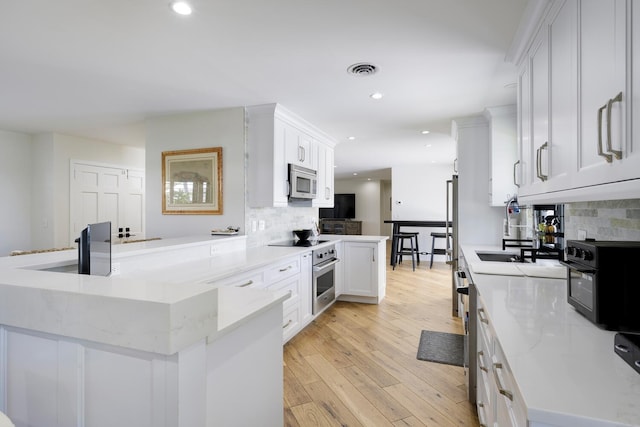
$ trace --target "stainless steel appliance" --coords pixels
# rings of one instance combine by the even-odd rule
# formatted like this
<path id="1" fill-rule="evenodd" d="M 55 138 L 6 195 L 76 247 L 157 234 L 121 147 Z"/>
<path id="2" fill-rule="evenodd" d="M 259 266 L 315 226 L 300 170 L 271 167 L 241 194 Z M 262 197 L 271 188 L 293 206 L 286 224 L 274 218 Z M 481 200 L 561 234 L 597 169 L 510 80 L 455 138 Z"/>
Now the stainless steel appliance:
<path id="1" fill-rule="evenodd" d="M 317 189 L 317 172 L 311 169 L 292 164 L 288 164 L 289 190 L 289 199 L 313 199 L 316 197 Z"/>
<path id="2" fill-rule="evenodd" d="M 446 216 L 446 240 L 448 244 L 450 237 L 452 242 L 452 247 L 448 248 L 447 261 L 451 266 L 452 282 L 452 315 L 457 317 L 465 314 L 459 312 L 459 299 L 457 289 L 460 284 L 458 277 L 459 268 L 458 264 L 459 252 L 459 236 L 458 232 L 459 228 L 458 199 L 458 175 L 453 175 L 451 180 L 447 180 L 446 199 L 447 197 Z"/>
<path id="3" fill-rule="evenodd" d="M 325 246 L 312 251 L 312 294 L 313 298 L 312 305 L 312 312 L 314 315 L 319 313 L 324 309 L 335 301 L 335 285 L 336 281 L 335 272 L 335 266 L 339 262 L 334 244 Z"/>
<path id="4" fill-rule="evenodd" d="M 565 249 L 566 260 L 562 262 L 567 268 L 568 303 L 589 320 L 601 328 L 626 332 L 640 332 L 640 317 L 637 311 L 637 304 L 640 299 L 640 289 L 636 263 L 640 257 L 640 242 L 624 241 L 568 240 Z"/>

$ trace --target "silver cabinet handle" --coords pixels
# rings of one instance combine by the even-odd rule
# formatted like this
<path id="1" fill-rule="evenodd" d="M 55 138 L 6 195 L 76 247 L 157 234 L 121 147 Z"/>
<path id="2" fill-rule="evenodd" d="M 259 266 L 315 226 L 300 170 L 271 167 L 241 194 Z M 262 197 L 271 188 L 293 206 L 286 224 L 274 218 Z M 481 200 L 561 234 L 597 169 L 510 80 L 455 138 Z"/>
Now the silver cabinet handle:
<path id="1" fill-rule="evenodd" d="M 478 318 L 479 317 L 481 322 L 486 324 L 490 324 L 489 323 L 488 319 L 484 315 L 485 312 L 483 308 L 481 308 L 477 310 L 478 314 Z"/>
<path id="2" fill-rule="evenodd" d="M 597 118 L 598 126 L 598 155 L 604 157 L 608 163 L 612 163 L 612 155 L 607 153 L 603 152 L 602 141 L 602 114 L 603 110 L 607 108 L 607 104 L 598 109 L 598 114 Z"/>
<path id="3" fill-rule="evenodd" d="M 607 151 L 612 154 L 617 159 L 622 159 L 622 151 L 618 150 L 614 150 L 612 147 L 611 134 L 611 128 L 612 128 L 611 124 L 612 106 L 614 102 L 622 102 L 622 91 L 617 96 L 609 100 L 606 106 L 607 108 Z"/>
<path id="4" fill-rule="evenodd" d="M 614 348 L 622 352 L 626 353 L 630 352 L 630 350 L 627 346 L 619 344 L 616 344 Z"/>
<path id="5" fill-rule="evenodd" d="M 520 163 L 520 160 L 519 160 L 515 162 L 513 166 L 513 183 L 518 187 L 520 187 L 520 184 L 518 184 L 516 175 L 516 171 L 517 167 Z"/>
<path id="6" fill-rule="evenodd" d="M 540 146 L 536 151 L 536 172 L 537 176 L 540 180 L 544 182 L 548 179 L 548 176 L 543 174 L 542 171 L 542 160 L 541 158 L 542 154 L 542 150 L 544 150 L 548 148 L 548 142 L 546 142 Z"/>
<path id="7" fill-rule="evenodd" d="M 454 172 L 458 173 L 457 164 L 458 159 L 456 158 L 455 157 L 453 164 L 453 166 Z"/>
<path id="8" fill-rule="evenodd" d="M 499 369 L 503 369 L 503 367 L 502 363 L 494 363 L 493 365 L 494 367 L 494 371 L 493 369 L 495 381 L 499 392 L 499 393 L 503 395 L 512 401 L 514 397 L 512 392 L 504 388 L 499 377 L 498 372 Z"/>
<path id="9" fill-rule="evenodd" d="M 249 280 L 249 281 L 243 284 L 236 286 L 239 287 L 246 287 L 252 284 L 253 284 L 253 280 Z"/>
<path id="10" fill-rule="evenodd" d="M 293 268 L 290 264 L 289 266 L 285 267 L 286 268 L 279 269 L 279 272 L 284 272 Z"/>
<path id="11" fill-rule="evenodd" d="M 478 411 L 479 426 L 482 427 L 487 427 L 484 411 L 484 405 L 480 400 L 477 404 L 479 410 Z"/>
<path id="12" fill-rule="evenodd" d="M 282 329 L 286 329 L 292 322 L 294 320 L 290 319 L 289 319 L 287 323 L 282 326 Z"/>
<path id="13" fill-rule="evenodd" d="M 484 358 L 484 353 L 483 351 L 479 351 L 478 354 L 478 365 L 481 370 L 487 372 L 488 374 L 489 370 L 484 364 L 484 361 L 483 356 Z"/>

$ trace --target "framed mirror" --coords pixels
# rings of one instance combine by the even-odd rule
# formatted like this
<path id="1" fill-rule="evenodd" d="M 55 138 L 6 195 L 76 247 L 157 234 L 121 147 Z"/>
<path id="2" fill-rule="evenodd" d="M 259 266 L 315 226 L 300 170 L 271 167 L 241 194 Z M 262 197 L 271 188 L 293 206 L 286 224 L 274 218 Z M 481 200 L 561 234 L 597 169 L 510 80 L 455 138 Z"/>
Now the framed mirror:
<path id="1" fill-rule="evenodd" d="M 163 207 L 162 214 L 222 215 L 222 147 L 208 148 L 162 152 Z"/>

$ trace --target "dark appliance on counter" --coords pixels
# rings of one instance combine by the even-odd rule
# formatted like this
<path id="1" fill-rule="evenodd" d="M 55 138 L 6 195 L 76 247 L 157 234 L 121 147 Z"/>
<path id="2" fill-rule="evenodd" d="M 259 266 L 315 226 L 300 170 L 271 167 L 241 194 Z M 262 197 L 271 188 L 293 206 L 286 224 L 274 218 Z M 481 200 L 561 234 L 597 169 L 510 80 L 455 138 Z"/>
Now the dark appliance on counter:
<path id="1" fill-rule="evenodd" d="M 82 230 L 79 238 L 74 241 L 78 244 L 78 274 L 109 276 L 111 273 L 111 222 L 103 222 L 101 223 L 89 224 L 86 228 Z"/>
<path id="2" fill-rule="evenodd" d="M 614 352 L 618 355 L 637 372 L 640 373 L 640 335 L 636 334 L 618 333 L 614 336 Z"/>
<path id="3" fill-rule="evenodd" d="M 293 164 L 289 164 L 288 167 L 289 189 L 289 193 L 288 195 L 290 200 L 310 200 L 316 198 L 317 188 L 317 172 L 314 170 Z"/>
<path id="4" fill-rule="evenodd" d="M 270 243 L 269 242 L 268 246 L 294 247 L 313 247 L 323 243 L 329 242 L 327 240 L 307 239 L 303 240 L 297 239 L 293 239 L 291 240 L 287 240 Z"/>
<path id="5" fill-rule="evenodd" d="M 640 332 L 640 315 L 637 310 L 640 299 L 640 286 L 638 286 L 638 278 L 636 262 L 640 259 L 640 241 L 600 241 L 587 239 L 582 241 L 578 240 L 567 240 L 565 252 L 566 260 L 561 262 L 567 267 L 568 303 L 593 323 L 603 329 L 625 332 Z"/>
<path id="6" fill-rule="evenodd" d="M 336 297 L 335 288 L 336 281 L 335 266 L 339 261 L 334 243 L 317 249 L 313 250 L 312 255 L 312 314 L 317 314 L 334 302 Z"/>

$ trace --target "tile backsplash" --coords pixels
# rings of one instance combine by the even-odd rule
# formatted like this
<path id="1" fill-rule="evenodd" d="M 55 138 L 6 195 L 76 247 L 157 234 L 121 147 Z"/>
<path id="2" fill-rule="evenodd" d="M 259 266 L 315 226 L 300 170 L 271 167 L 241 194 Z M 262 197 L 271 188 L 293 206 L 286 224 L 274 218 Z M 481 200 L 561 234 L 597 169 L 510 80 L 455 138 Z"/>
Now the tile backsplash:
<path id="1" fill-rule="evenodd" d="M 640 199 L 629 199 L 625 200 L 600 201 L 572 203 L 565 204 L 565 239 L 578 239 L 579 230 L 587 231 L 587 238 L 593 238 L 597 240 L 628 240 L 640 241 Z"/>
<path id="2" fill-rule="evenodd" d="M 318 215 L 318 208 L 308 207 L 283 207 L 281 208 L 247 208 L 246 223 L 247 247 L 254 247 L 263 246 L 273 242 L 289 239 L 293 239 L 292 229 L 306 229 L 311 228 L 313 221 L 317 221 Z M 259 225 L 260 221 L 264 221 L 265 229 L 259 231 Z M 256 232 L 252 230 L 253 221 L 257 226 Z"/>

